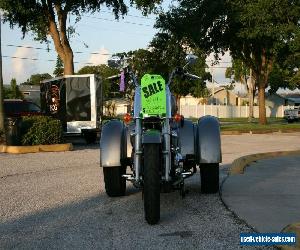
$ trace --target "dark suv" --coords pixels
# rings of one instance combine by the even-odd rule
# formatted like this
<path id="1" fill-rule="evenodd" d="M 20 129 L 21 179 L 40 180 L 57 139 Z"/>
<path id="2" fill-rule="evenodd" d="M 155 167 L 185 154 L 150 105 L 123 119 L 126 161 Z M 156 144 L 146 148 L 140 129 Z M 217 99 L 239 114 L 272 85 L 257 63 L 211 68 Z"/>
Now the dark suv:
<path id="1" fill-rule="evenodd" d="M 34 103 L 30 101 L 17 99 L 5 99 L 4 102 L 4 109 L 5 117 L 18 117 L 25 116 L 38 115 L 42 115 L 42 113 L 40 107 Z"/>

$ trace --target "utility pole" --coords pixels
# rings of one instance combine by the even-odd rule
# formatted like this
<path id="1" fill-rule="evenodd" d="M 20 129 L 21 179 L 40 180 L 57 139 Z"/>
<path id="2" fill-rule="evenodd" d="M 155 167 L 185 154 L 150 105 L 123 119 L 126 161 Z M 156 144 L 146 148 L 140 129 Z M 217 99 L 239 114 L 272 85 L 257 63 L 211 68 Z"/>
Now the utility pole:
<path id="1" fill-rule="evenodd" d="M 2 49 L 1 42 L 1 32 L 2 16 L 1 9 L 0 12 L 0 131 L 1 131 L 5 132 L 4 123 L 4 107 L 3 103 L 4 95 L 3 78 L 2 71 Z"/>

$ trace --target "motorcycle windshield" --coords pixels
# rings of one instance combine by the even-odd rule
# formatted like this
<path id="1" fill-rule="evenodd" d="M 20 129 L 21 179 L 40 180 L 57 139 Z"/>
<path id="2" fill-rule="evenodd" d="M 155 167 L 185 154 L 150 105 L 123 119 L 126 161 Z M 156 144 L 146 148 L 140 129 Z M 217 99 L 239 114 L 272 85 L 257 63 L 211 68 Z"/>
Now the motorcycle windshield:
<path id="1" fill-rule="evenodd" d="M 166 115 L 166 86 L 165 81 L 162 76 L 158 75 L 153 75 L 147 74 L 142 77 L 141 81 L 142 107 L 142 113 L 144 117 L 152 116 L 156 116 L 165 117 Z"/>

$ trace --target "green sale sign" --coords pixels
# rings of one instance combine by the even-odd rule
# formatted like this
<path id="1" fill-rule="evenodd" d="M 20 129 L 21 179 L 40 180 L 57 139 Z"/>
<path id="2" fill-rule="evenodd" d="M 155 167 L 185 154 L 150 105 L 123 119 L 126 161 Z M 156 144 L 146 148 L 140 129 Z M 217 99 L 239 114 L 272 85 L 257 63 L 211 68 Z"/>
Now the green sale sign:
<path id="1" fill-rule="evenodd" d="M 155 75 L 147 74 L 142 77 L 141 82 L 142 105 L 142 112 L 144 116 L 165 116 L 166 114 L 166 86 L 165 81 L 162 76 L 158 75 Z"/>

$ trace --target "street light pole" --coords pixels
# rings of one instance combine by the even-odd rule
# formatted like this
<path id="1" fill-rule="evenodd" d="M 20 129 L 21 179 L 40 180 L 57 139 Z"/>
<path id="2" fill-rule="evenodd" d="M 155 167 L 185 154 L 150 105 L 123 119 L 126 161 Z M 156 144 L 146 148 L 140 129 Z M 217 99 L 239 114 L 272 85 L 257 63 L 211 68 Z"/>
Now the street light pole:
<path id="1" fill-rule="evenodd" d="M 1 32 L 2 16 L 1 9 L 0 11 L 0 131 L 5 132 L 4 125 L 4 107 L 3 103 L 4 95 L 3 78 L 2 71 L 2 55 L 1 38 Z"/>

